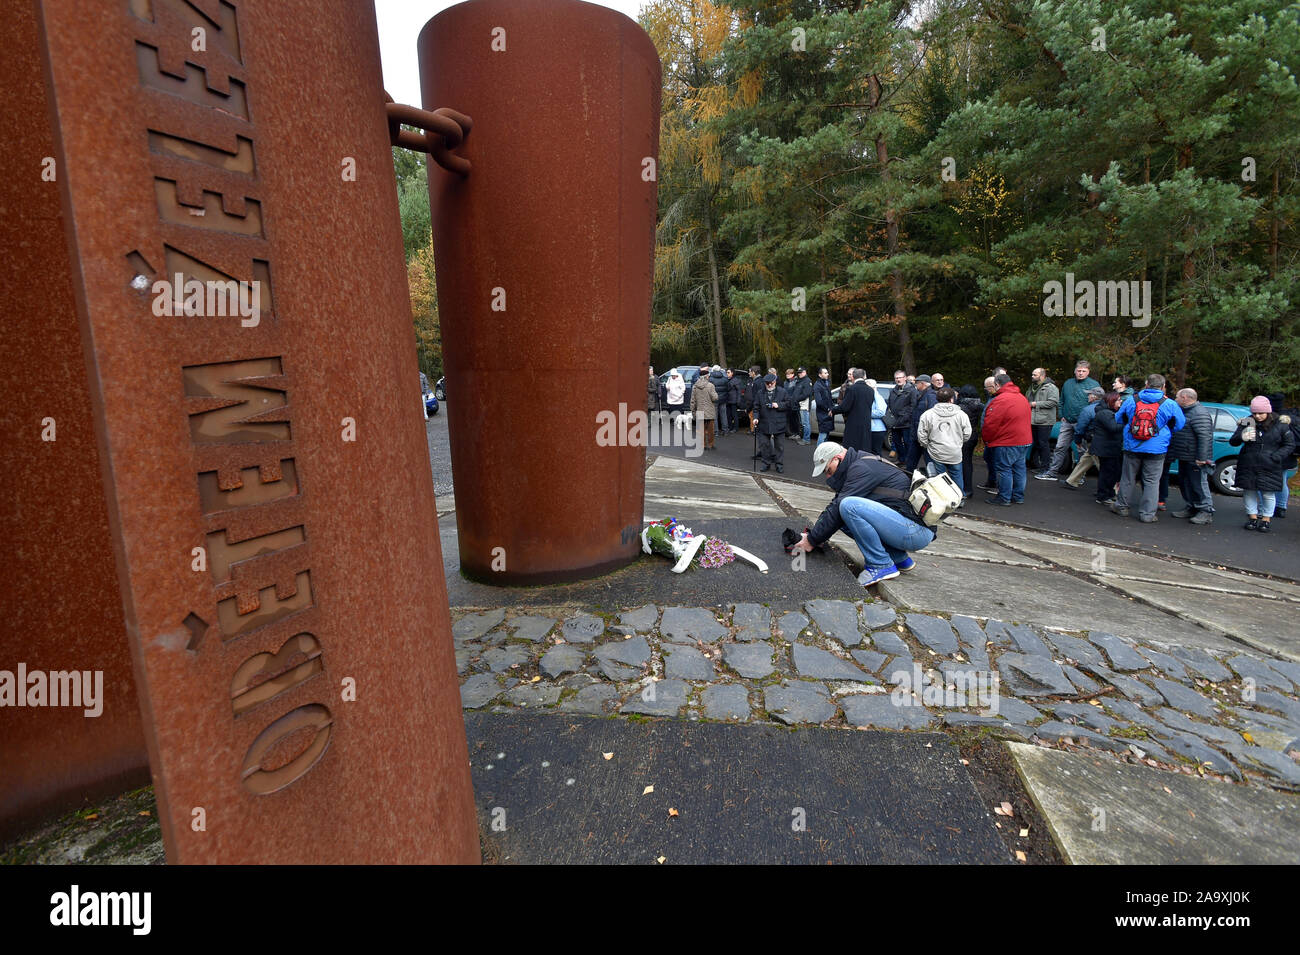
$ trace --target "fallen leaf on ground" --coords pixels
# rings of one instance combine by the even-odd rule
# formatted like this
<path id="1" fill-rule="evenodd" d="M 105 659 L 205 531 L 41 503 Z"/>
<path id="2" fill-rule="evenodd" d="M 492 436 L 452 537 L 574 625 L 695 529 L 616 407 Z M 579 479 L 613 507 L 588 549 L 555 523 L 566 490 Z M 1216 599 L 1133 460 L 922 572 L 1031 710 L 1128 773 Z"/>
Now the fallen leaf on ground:
<path id="1" fill-rule="evenodd" d="M 678 811 L 674 808 L 669 807 L 668 812 L 669 817 L 676 817 L 679 815 Z"/>
<path id="2" fill-rule="evenodd" d="M 661 856 L 656 859 L 657 863 L 661 864 L 665 861 L 666 857 L 661 855 Z"/>
<path id="3" fill-rule="evenodd" d="M 614 752 L 608 752 L 606 753 L 602 753 L 603 758 L 608 761 L 613 758 Z"/>
<path id="4" fill-rule="evenodd" d="M 1248 743 L 1252 744 L 1256 743 L 1252 736 L 1248 731 L 1243 731 L 1241 734 L 1242 738 Z"/>
<path id="5" fill-rule="evenodd" d="M 1027 862 L 1027 858 L 1026 854 L 1022 851 L 1016 850 L 1015 854 L 1017 861 L 1022 862 Z"/>
<path id="6" fill-rule="evenodd" d="M 963 758 L 960 761 L 962 765 L 968 766 L 969 765 L 969 761 L 967 759 Z"/>
<path id="7" fill-rule="evenodd" d="M 643 791 L 642 795 L 650 794 L 654 792 L 654 785 L 647 785 Z"/>
<path id="8" fill-rule="evenodd" d="M 99 813 L 93 813 L 83 817 L 85 821 L 90 821 L 95 820 L 99 818 Z"/>
<path id="9" fill-rule="evenodd" d="M 1003 810 L 1005 815 L 1010 816 L 1014 816 L 1013 808 L 1012 804 L 1005 801 L 1001 803 L 1001 807 Z"/>
<path id="10" fill-rule="evenodd" d="M 1024 838 L 1029 835 L 1029 828 L 1022 828 L 1019 832 L 1019 837 Z"/>
<path id="11" fill-rule="evenodd" d="M 1172 794 L 1172 790 L 1170 789 L 1166 786 L 1162 786 L 1162 789 L 1168 794 Z"/>
<path id="12" fill-rule="evenodd" d="M 151 812 L 147 810 L 143 811 L 139 811 L 138 815 L 143 816 L 150 816 Z"/>
<path id="13" fill-rule="evenodd" d="M 530 682 L 535 683 L 541 680 L 541 676 L 539 675 L 531 678 Z"/>

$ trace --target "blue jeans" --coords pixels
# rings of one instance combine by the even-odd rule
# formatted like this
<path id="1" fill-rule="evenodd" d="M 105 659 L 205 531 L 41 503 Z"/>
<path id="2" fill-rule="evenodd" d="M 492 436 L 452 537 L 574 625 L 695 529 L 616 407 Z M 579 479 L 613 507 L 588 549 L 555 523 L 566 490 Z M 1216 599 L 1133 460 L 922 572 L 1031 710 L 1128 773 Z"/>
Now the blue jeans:
<path id="1" fill-rule="evenodd" d="M 946 464 L 930 459 L 927 470 L 928 476 L 934 477 L 945 472 L 952 478 L 964 495 L 965 491 L 962 461 L 955 464 Z"/>
<path id="2" fill-rule="evenodd" d="M 1278 492 L 1249 490 L 1243 490 L 1245 509 L 1248 515 L 1271 519 L 1274 514 Z"/>
<path id="3" fill-rule="evenodd" d="M 897 456 L 897 461 L 901 463 L 905 461 L 909 452 L 908 443 L 908 430 L 905 428 L 894 428 L 890 432 L 893 448 Z"/>
<path id="4" fill-rule="evenodd" d="M 799 412 L 802 430 L 802 439 L 806 442 L 810 440 L 811 436 L 811 432 L 810 411 L 806 410 L 801 410 Z"/>
<path id="5" fill-rule="evenodd" d="M 858 545 L 863 555 L 865 566 L 869 568 L 887 568 L 907 557 L 907 552 L 923 549 L 934 539 L 934 532 L 883 504 L 866 498 L 848 497 L 840 504 L 839 509 L 846 531 Z"/>
<path id="6" fill-rule="evenodd" d="M 1293 469 L 1284 473 L 1282 490 L 1277 492 L 1276 503 L 1276 507 L 1284 509 L 1287 508 L 1289 499 L 1289 481 L 1297 471 Z"/>
<path id="7" fill-rule="evenodd" d="M 1026 483 L 1026 456 L 1028 445 L 1021 446 L 998 446 L 993 448 L 993 461 L 999 493 L 997 498 L 1001 501 L 1023 502 Z"/>

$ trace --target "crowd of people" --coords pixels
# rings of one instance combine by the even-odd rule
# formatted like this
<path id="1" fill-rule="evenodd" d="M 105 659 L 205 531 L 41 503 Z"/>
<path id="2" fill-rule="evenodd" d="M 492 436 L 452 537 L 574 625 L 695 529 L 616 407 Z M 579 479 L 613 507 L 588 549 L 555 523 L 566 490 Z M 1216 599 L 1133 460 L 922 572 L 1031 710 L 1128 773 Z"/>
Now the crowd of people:
<path id="1" fill-rule="evenodd" d="M 1165 377 L 1154 373 L 1139 382 L 1117 374 L 1106 389 L 1093 376 L 1089 361 L 1080 360 L 1062 386 L 1043 368 L 1034 368 L 1024 389 L 1000 366 L 983 382 L 984 398 L 973 384 L 954 389 L 939 372 L 911 375 L 896 370 L 887 398 L 862 368 L 851 368 L 836 397 L 828 368 L 787 368 L 783 380 L 775 368 L 753 366 L 743 372 L 703 364 L 690 392 L 677 369 L 671 371 L 662 393 L 652 368 L 647 391 L 649 408 L 692 414 L 703 428 L 705 449 L 715 449 L 715 434 L 751 430 L 758 436 L 761 470 L 784 472 L 784 441 L 810 444 L 815 421 L 818 446 L 827 442 L 838 414 L 844 416 L 842 447 L 890 459 L 910 472 L 919 469 L 932 476 L 947 473 L 968 499 L 983 489 L 996 507 L 1023 504 L 1029 476 L 1077 491 L 1096 468 L 1095 500 L 1119 515 L 1152 524 L 1165 512 L 1173 462 L 1184 507 L 1168 514 L 1201 525 L 1212 523 L 1215 509 L 1208 479 L 1214 467 L 1214 417 L 1193 388 L 1180 388 L 1171 398 Z M 1243 492 L 1248 529 L 1269 532 L 1273 518 L 1286 517 L 1289 473 L 1294 473 L 1300 441 L 1300 414 L 1278 394 L 1255 396 L 1228 443 L 1239 447 L 1235 483 Z M 975 452 L 982 441 L 986 476 L 983 484 L 975 485 Z"/>

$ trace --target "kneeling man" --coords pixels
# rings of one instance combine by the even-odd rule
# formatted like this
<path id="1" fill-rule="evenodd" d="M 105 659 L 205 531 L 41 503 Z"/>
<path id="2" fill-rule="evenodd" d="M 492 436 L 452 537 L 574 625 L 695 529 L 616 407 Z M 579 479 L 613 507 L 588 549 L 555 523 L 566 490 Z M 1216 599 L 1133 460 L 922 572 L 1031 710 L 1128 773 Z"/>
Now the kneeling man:
<path id="1" fill-rule="evenodd" d="M 900 571 L 911 570 L 916 564 L 907 552 L 923 549 L 934 539 L 934 532 L 924 524 L 908 502 L 911 482 L 907 473 L 875 456 L 827 441 L 816 448 L 813 458 L 813 476 L 828 473 L 827 484 L 837 495 L 820 515 L 816 523 L 795 546 L 809 552 L 827 542 L 841 527 L 853 538 L 862 552 L 865 566 L 857 581 L 864 587 L 899 576 Z"/>

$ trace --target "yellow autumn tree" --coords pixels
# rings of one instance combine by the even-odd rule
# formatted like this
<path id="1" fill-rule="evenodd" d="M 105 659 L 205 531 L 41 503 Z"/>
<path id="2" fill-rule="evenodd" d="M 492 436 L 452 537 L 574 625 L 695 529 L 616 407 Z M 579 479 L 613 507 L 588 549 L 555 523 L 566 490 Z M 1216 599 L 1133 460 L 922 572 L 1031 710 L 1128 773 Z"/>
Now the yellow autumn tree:
<path id="1" fill-rule="evenodd" d="M 433 246 L 430 241 L 414 253 L 408 265 L 408 284 L 420 369 L 433 381 L 442 374 L 442 356 Z"/>
<path id="2" fill-rule="evenodd" d="M 726 305 L 724 264 L 720 262 L 717 231 L 724 183 L 723 159 L 727 152 L 719 138 L 718 123 L 736 97 L 753 94 L 754 78 L 749 77 L 743 93 L 727 83 L 721 59 L 725 44 L 739 27 L 735 13 L 723 4 L 702 0 L 655 0 L 644 8 L 640 20 L 657 47 L 663 68 L 663 102 L 660 143 L 660 219 L 656 239 L 655 322 L 675 326 L 652 332 L 652 341 L 667 346 L 690 338 L 710 340 L 714 360 L 727 365 L 722 316 L 731 311 Z M 680 330 L 700 321 L 707 324 L 707 334 L 682 334 Z"/>

